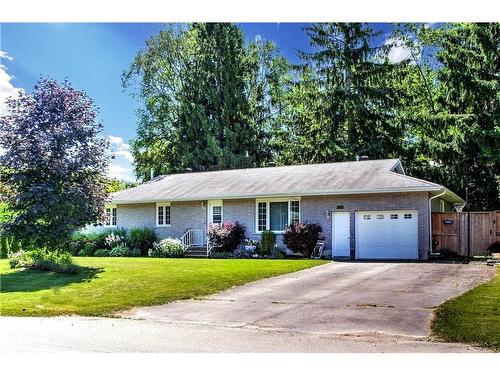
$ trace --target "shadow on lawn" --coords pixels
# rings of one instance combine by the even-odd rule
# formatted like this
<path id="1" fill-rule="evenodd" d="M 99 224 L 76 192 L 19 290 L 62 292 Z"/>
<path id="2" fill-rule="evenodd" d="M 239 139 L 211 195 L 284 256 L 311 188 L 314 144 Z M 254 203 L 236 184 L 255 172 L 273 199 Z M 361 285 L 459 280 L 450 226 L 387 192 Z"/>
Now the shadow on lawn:
<path id="1" fill-rule="evenodd" d="M 76 274 L 67 274 L 44 271 L 27 269 L 20 270 L 16 272 L 0 275 L 0 292 L 3 293 L 12 292 L 35 291 L 63 287 L 70 284 L 88 282 L 95 278 L 97 278 L 99 273 L 103 272 L 103 268 L 96 268 L 82 267 L 80 271 Z"/>

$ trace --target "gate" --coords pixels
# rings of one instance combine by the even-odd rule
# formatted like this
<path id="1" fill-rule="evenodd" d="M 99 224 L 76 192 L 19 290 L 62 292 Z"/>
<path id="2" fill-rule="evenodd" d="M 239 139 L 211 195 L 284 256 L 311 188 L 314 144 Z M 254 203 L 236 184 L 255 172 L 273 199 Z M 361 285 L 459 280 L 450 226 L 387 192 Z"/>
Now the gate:
<path id="1" fill-rule="evenodd" d="M 489 248 L 496 242 L 500 242 L 500 211 L 495 212 L 438 212 L 432 213 L 432 242 L 433 252 L 439 252 L 444 249 L 452 251 L 461 256 L 489 255 Z"/>

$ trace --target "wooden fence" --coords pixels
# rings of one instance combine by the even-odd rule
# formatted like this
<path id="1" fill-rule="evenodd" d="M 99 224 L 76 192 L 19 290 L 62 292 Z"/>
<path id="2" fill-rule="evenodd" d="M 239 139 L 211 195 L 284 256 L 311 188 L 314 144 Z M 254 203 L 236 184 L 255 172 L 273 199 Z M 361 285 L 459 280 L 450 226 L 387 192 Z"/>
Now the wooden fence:
<path id="1" fill-rule="evenodd" d="M 489 255 L 489 249 L 493 243 L 500 242 L 500 211 L 495 212 L 438 212 L 432 213 L 432 244 L 434 252 L 439 252 L 443 249 L 447 249 L 456 253 L 461 256 Z"/>

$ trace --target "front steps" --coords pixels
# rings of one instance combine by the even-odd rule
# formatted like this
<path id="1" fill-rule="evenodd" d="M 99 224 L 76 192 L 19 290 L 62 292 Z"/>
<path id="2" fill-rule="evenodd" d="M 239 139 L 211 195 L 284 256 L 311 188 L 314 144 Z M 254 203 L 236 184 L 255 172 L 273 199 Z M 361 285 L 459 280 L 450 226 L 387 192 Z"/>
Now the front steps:
<path id="1" fill-rule="evenodd" d="M 204 247 L 190 247 L 190 248 L 186 250 L 185 257 L 194 258 L 206 258 L 207 256 L 207 250 L 206 246 L 202 246 Z"/>

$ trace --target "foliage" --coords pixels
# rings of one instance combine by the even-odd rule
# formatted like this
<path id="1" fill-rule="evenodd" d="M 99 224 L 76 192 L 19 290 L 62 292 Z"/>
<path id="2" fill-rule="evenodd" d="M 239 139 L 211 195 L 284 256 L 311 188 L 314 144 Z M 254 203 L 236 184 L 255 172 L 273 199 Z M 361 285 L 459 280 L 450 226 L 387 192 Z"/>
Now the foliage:
<path id="1" fill-rule="evenodd" d="M 94 256 L 96 250 L 94 246 L 91 244 L 86 244 L 85 246 L 78 251 L 76 255 L 81 257 L 85 257 Z"/>
<path id="2" fill-rule="evenodd" d="M 14 213 L 12 222 L 2 224 L 3 231 L 34 247 L 61 248 L 74 231 L 88 224 L 100 221 L 103 216 L 103 211 L 107 196 L 105 191 L 106 181 L 106 170 L 108 165 L 107 142 L 99 136 L 103 126 L 96 122 L 97 112 L 91 99 L 83 92 L 75 89 L 66 81 L 61 84 L 51 79 L 41 79 L 35 86 L 32 94 L 22 91 L 16 99 L 7 99 L 8 112 L 0 117 L 0 146 L 4 151 L 0 156 L 0 182 L 8 192 L 5 198 L 7 204 Z"/>
<path id="3" fill-rule="evenodd" d="M 80 268 L 74 264 L 69 253 L 65 252 L 50 252 L 44 249 L 35 249 L 37 250 L 22 251 L 12 254 L 9 260 L 11 268 L 27 268 L 48 271 L 73 274 L 78 272 Z"/>
<path id="4" fill-rule="evenodd" d="M 283 243 L 294 253 L 302 253 L 305 257 L 310 258 L 316 244 L 320 237 L 322 230 L 321 226 L 319 224 L 307 223 L 294 223 L 289 225 L 285 231 L 283 237 Z"/>
<path id="5" fill-rule="evenodd" d="M 234 258 L 234 256 L 233 252 L 211 251 L 209 256 L 210 258 L 217 259 L 227 259 Z"/>
<path id="6" fill-rule="evenodd" d="M 263 256 L 268 257 L 274 254 L 275 253 L 276 245 L 276 237 L 273 231 L 263 231 L 261 234 L 260 246 L 259 247 L 260 255 Z"/>
<path id="7" fill-rule="evenodd" d="M 158 239 L 156 233 L 150 228 L 145 227 L 143 228 L 133 228 L 128 231 L 127 239 L 128 245 L 132 248 L 139 249 L 140 255 L 147 256 L 148 252 L 153 246 L 153 245 Z"/>
<path id="8" fill-rule="evenodd" d="M 151 167 L 156 175 L 182 171 L 189 167 L 195 170 L 211 170 L 260 165 L 268 161 L 271 156 L 270 137 L 274 121 L 282 110 L 281 98 L 289 64 L 278 54 L 275 44 L 258 40 L 245 47 L 243 33 L 237 25 L 224 23 L 196 23 L 185 26 L 172 26 L 164 29 L 147 41 L 147 49 L 138 53 L 130 69 L 124 73 L 123 80 L 125 88 L 138 81 L 140 95 L 145 107 L 140 116 L 137 137 L 132 143 L 137 175 L 149 180 Z"/>
<path id="9" fill-rule="evenodd" d="M 98 249 L 94 252 L 93 256 L 98 257 L 106 257 L 110 256 L 110 250 L 105 248 L 101 249 Z"/>
<path id="10" fill-rule="evenodd" d="M 423 24 L 396 24 L 393 36 L 384 38 L 364 23 L 318 23 L 304 29 L 312 48 L 307 52 L 300 52 L 301 66 L 291 66 L 273 43 L 261 40 L 244 44 L 241 30 L 236 25 L 215 23 L 168 27 L 148 41 L 146 50 L 139 52 L 123 79 L 124 87 L 139 83 L 138 89 L 144 108 L 139 119 L 138 132 L 133 147 L 138 176 L 148 180 L 152 167 L 156 175 L 183 171 L 187 168 L 205 170 L 266 165 L 270 160 L 280 164 L 300 164 L 355 160 L 355 155 L 366 155 L 372 158 L 402 158 L 408 174 L 444 185 L 468 200 L 467 210 L 500 209 L 500 133 L 499 60 L 498 47 L 500 40 L 499 24 L 455 23 L 429 27 Z M 393 52 L 403 50 L 408 55 L 395 60 Z"/>
<path id="11" fill-rule="evenodd" d="M 125 241 L 125 236 L 122 235 L 114 232 L 110 232 L 105 238 L 104 240 L 105 246 L 105 248 L 112 249 L 116 247 L 122 246 L 126 246 Z"/>
<path id="12" fill-rule="evenodd" d="M 210 224 L 208 228 L 207 234 L 209 238 L 210 243 L 213 247 L 212 251 L 217 252 L 232 252 L 244 241 L 245 237 L 246 227 L 238 222 L 233 223 L 231 222 L 225 222 L 222 224 Z"/>
<path id="13" fill-rule="evenodd" d="M 120 243 L 115 246 L 109 251 L 109 256 L 114 257 L 122 257 L 126 256 L 130 253 L 130 249 L 125 244 L 121 243 Z"/>
<path id="14" fill-rule="evenodd" d="M 148 254 L 150 257 L 165 258 L 177 258 L 184 257 L 185 253 L 185 250 L 180 240 L 171 238 L 167 238 L 153 244 L 153 248 L 149 250 Z"/>
<path id="15" fill-rule="evenodd" d="M 125 256 L 130 257 L 138 257 L 142 256 L 142 253 L 140 249 L 136 248 L 129 248 Z"/>
<path id="16" fill-rule="evenodd" d="M 114 178 L 109 178 L 107 183 L 107 187 L 106 189 L 108 193 L 112 193 L 124 190 L 138 186 L 138 182 L 132 182 L 121 180 Z"/>

